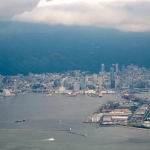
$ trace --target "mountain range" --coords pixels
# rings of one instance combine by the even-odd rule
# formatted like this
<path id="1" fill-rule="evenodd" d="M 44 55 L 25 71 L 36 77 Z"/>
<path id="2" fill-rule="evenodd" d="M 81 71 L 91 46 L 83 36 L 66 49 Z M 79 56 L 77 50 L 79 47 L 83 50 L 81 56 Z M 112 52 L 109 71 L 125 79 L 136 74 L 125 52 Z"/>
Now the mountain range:
<path id="1" fill-rule="evenodd" d="M 55 25 L 32 24 L 30 23 L 6 22 L 0 22 L 0 74 L 5 75 L 27 74 L 31 72 L 34 73 L 61 72 L 71 70 L 80 70 L 93 72 L 98 73 L 101 68 L 101 64 L 104 62 L 107 72 L 113 63 L 119 63 L 119 67 L 124 66 L 131 64 L 137 65 L 141 67 L 143 66 L 149 68 L 150 66 L 150 41 L 149 43 L 150 36 L 150 32 L 122 32 L 117 30 L 111 29 L 107 29 L 92 27 L 69 26 Z"/>

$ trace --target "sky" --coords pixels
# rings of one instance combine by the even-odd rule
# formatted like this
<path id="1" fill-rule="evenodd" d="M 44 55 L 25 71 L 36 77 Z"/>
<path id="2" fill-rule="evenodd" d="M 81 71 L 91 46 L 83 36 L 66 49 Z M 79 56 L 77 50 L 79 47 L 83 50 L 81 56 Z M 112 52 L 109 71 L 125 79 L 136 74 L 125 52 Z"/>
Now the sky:
<path id="1" fill-rule="evenodd" d="M 145 32 L 150 31 L 150 0 L 4 0 L 0 0 L 0 21 L 8 20 L 9 21 L 16 21 L 23 22 L 40 23 L 57 25 L 59 24 L 69 26 L 94 26 L 102 28 L 110 28 L 117 29 L 122 31 L 141 32 Z"/>

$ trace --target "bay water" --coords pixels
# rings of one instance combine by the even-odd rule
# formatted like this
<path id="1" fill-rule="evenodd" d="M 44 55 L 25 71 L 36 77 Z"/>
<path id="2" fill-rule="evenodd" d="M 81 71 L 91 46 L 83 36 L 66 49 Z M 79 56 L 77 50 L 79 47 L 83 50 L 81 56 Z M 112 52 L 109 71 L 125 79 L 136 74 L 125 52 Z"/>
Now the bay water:
<path id="1" fill-rule="evenodd" d="M 76 97 L 67 97 L 62 94 L 56 94 L 52 97 L 45 97 L 44 94 L 38 94 L 30 93 L 25 95 L 21 94 L 16 95 L 18 96 L 4 98 L 0 98 L 0 150 L 142 150 L 150 150 L 150 132 L 144 130 L 134 129 L 119 127 L 103 127 L 97 128 L 98 124 L 96 123 L 83 123 L 84 120 L 104 103 L 109 100 L 121 100 L 117 95 L 105 95 L 101 98 L 97 97 L 89 97 L 86 95 L 79 95 Z M 16 120 L 22 120 L 24 119 L 27 121 L 19 123 L 15 123 Z M 67 132 L 71 127 L 71 133 L 77 133 L 73 134 Z M 51 137 L 55 139 L 54 141 L 50 141 Z M 88 136 L 81 136 L 85 134 Z"/>

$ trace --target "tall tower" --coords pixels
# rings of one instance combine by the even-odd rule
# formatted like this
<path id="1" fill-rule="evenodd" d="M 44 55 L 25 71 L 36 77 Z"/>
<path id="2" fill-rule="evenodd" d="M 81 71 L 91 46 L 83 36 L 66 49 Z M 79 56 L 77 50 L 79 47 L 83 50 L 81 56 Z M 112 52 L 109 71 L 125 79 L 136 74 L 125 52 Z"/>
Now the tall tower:
<path id="1" fill-rule="evenodd" d="M 110 80 L 114 80 L 114 68 L 112 66 L 110 69 Z"/>
<path id="2" fill-rule="evenodd" d="M 105 70 L 105 65 L 103 63 L 101 66 L 101 72 L 104 72 Z"/>
<path id="3" fill-rule="evenodd" d="M 18 85 L 17 80 L 14 80 L 14 90 L 16 93 L 17 88 L 18 90 Z"/>
<path id="4" fill-rule="evenodd" d="M 114 69 L 112 66 L 110 69 L 110 76 L 111 88 L 115 88 L 115 82 Z"/>
<path id="5" fill-rule="evenodd" d="M 119 71 L 118 64 L 119 63 L 116 63 L 116 73 L 117 75 Z"/>

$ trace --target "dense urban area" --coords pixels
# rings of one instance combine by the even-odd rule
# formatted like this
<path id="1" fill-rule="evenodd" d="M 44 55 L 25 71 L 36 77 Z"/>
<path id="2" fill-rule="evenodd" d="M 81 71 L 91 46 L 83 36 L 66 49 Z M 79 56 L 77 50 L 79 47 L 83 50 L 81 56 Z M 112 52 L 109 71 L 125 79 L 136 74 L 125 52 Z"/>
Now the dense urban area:
<path id="1" fill-rule="evenodd" d="M 59 93 L 66 94 L 66 96 L 73 97 L 77 96 L 79 94 L 86 94 L 91 97 L 97 97 L 101 98 L 105 94 L 115 94 L 121 99 L 118 101 L 113 101 L 109 100 L 86 119 L 84 122 L 96 122 L 100 123 L 100 126 L 115 125 L 119 125 L 126 127 L 135 127 L 149 129 L 150 127 L 150 101 L 146 98 L 141 98 L 136 95 L 145 92 L 149 92 L 150 84 L 150 69 L 143 67 L 139 67 L 134 65 L 124 66 L 120 67 L 120 70 L 118 64 L 114 64 L 110 67 L 110 71 L 108 72 L 105 71 L 105 64 L 102 64 L 100 72 L 97 74 L 91 74 L 87 71 L 82 72 L 78 70 L 70 71 L 62 73 L 51 73 L 35 74 L 31 73 L 27 76 L 20 74 L 13 76 L 0 76 L 0 95 L 2 99 L 9 96 L 15 96 L 18 94 L 24 94 L 32 92 L 39 93 L 44 93 L 45 96 L 52 96 Z"/>

